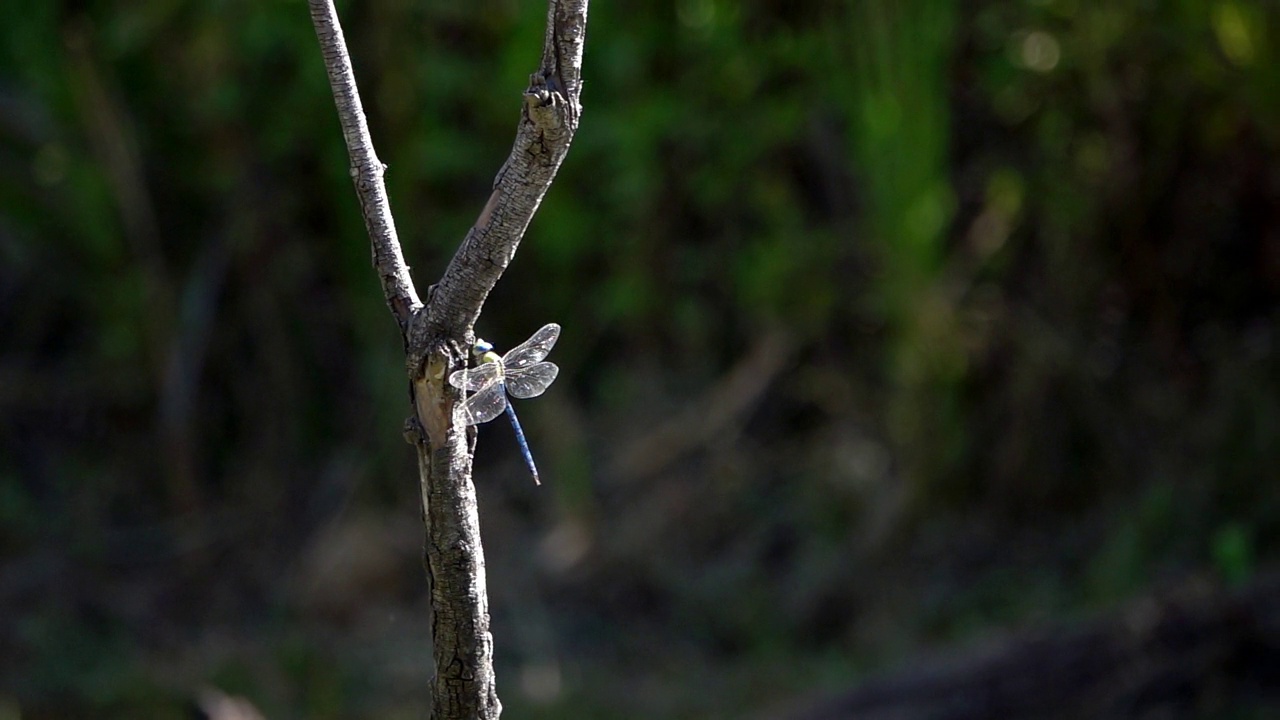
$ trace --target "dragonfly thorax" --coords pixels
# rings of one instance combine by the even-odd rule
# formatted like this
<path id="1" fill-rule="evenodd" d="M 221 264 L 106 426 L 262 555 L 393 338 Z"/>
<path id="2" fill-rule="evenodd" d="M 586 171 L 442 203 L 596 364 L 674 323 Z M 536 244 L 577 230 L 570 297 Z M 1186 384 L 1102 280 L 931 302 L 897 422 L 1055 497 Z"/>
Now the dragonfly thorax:
<path id="1" fill-rule="evenodd" d="M 557 376 L 559 369 L 555 364 L 544 360 L 559 336 L 560 328 L 556 323 L 546 325 L 524 342 L 502 355 L 497 354 L 490 343 L 478 338 L 471 349 L 477 363 L 475 367 L 458 369 L 449 375 L 448 383 L 465 394 L 461 409 L 467 426 L 488 422 L 505 412 L 510 420 L 526 463 L 536 483 L 538 474 L 521 427 L 508 397 L 525 399 L 540 396 Z"/>

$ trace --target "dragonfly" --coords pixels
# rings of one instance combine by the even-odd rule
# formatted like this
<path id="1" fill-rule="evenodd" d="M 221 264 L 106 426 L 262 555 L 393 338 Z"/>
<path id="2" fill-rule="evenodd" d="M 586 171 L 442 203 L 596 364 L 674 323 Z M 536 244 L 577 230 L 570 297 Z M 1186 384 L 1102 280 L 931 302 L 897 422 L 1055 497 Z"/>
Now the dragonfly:
<path id="1" fill-rule="evenodd" d="M 544 360 L 559 337 L 560 325 L 551 323 L 542 327 L 527 340 L 501 356 L 494 352 L 493 344 L 478 338 L 471 351 L 477 363 L 475 367 L 455 371 L 449 378 L 449 384 L 469 394 L 462 404 L 467 426 L 491 421 L 505 411 L 512 426 L 523 457 L 536 484 L 540 484 L 539 475 L 522 428 L 507 395 L 522 399 L 540 396 L 558 376 L 559 368 L 555 364 Z"/>

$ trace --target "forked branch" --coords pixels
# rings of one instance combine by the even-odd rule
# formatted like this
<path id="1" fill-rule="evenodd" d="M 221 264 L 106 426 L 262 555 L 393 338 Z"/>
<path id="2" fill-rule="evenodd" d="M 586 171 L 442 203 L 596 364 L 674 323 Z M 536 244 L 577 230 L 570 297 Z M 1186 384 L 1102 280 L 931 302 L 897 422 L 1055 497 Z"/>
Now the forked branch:
<path id="1" fill-rule="evenodd" d="M 514 147 L 496 177 L 487 202 L 423 307 L 411 280 L 398 241 L 383 182 L 384 168 L 373 149 L 333 0 L 310 0 L 312 15 L 349 152 L 357 193 L 373 249 L 373 263 L 380 277 L 384 295 L 402 333 L 415 410 L 405 432 L 418 452 L 421 497 L 427 532 L 425 559 L 431 585 L 435 674 L 432 718 L 497 718 L 501 711 L 494 680 L 485 570 L 467 434 L 454 409 L 460 398 L 444 379 L 464 364 L 475 322 L 488 295 L 512 259 L 518 245 L 568 151 L 580 119 L 581 67 L 588 0 L 550 0 L 541 64 L 525 92 Z"/>

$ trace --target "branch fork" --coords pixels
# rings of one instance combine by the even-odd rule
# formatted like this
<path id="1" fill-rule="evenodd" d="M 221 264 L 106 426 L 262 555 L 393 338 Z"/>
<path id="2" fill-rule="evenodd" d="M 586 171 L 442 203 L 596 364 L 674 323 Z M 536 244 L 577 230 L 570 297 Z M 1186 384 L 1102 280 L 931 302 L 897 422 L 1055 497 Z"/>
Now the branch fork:
<path id="1" fill-rule="evenodd" d="M 417 451 L 426 539 L 425 564 L 430 579 L 436 676 L 433 687 L 433 718 L 498 718 L 502 709 L 495 690 L 484 561 L 471 468 L 473 444 L 453 411 L 461 395 L 445 381 L 450 372 L 465 365 L 483 303 L 510 261 L 568 150 L 580 120 L 581 69 L 588 0 L 550 0 L 540 68 L 530 78 L 512 151 L 495 178 L 492 194 L 425 303 L 420 301 L 401 251 L 383 181 L 385 167 L 375 154 L 333 0 L 308 0 L 351 161 L 351 173 L 372 246 L 373 260 L 388 306 L 401 331 L 415 414 L 406 422 L 404 435 Z"/>

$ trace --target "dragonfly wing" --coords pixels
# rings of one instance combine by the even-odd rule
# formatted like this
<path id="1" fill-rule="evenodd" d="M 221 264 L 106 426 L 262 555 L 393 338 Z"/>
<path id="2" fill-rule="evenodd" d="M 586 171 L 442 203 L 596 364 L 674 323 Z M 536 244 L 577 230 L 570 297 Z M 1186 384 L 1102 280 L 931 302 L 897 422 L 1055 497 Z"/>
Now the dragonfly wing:
<path id="1" fill-rule="evenodd" d="M 481 389 L 475 394 L 467 398 L 463 404 L 463 411 L 466 416 L 466 424 L 471 425 L 484 423 L 494 419 L 503 412 L 507 405 L 506 393 L 502 382 L 496 382 Z"/>
<path id="2" fill-rule="evenodd" d="M 478 392 L 486 386 L 495 382 L 499 377 L 501 370 L 497 363 L 483 363 L 475 367 L 458 370 L 451 374 L 449 378 L 449 383 L 456 388 L 469 392 Z"/>
<path id="3" fill-rule="evenodd" d="M 556 378 L 559 371 L 558 365 L 548 362 L 540 362 L 531 366 L 509 372 L 505 379 L 506 387 L 511 396 L 522 399 L 535 397 L 541 395 Z"/>
<path id="4" fill-rule="evenodd" d="M 526 341 L 508 352 L 503 356 L 502 363 L 509 371 L 530 366 L 541 361 L 547 356 L 557 340 L 561 329 L 558 324 L 551 323 L 544 326 Z"/>

